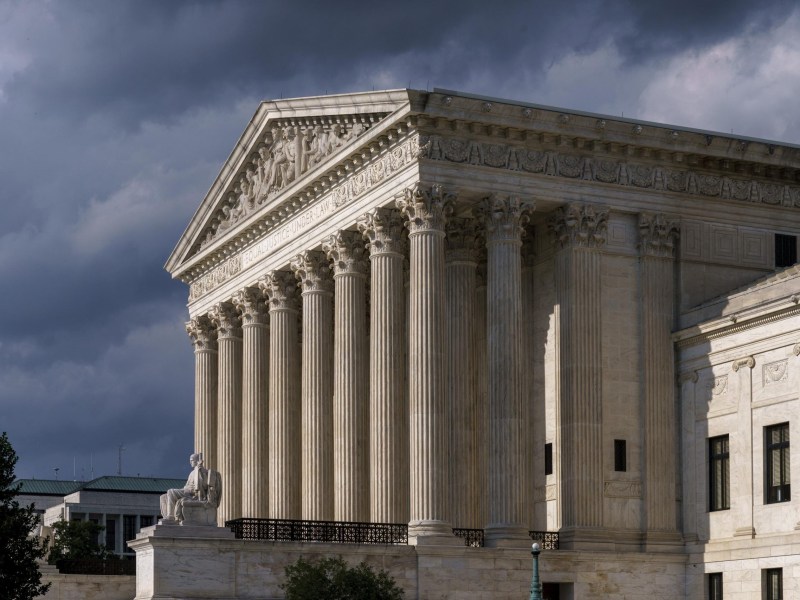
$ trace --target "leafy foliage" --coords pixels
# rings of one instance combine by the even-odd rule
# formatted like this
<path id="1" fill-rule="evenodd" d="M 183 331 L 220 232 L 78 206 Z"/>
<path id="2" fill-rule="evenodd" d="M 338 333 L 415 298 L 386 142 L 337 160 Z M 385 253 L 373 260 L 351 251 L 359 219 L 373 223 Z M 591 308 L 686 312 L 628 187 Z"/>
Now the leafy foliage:
<path id="1" fill-rule="evenodd" d="M 39 519 L 33 506 L 21 507 L 16 499 L 19 491 L 19 485 L 13 486 L 15 466 L 18 458 L 4 431 L 0 437 L 0 598 L 8 600 L 28 600 L 46 593 L 51 584 L 41 584 L 41 575 L 36 561 L 44 556 L 46 550 L 36 538 L 29 537 Z"/>
<path id="2" fill-rule="evenodd" d="M 54 564 L 61 559 L 100 559 L 104 560 L 116 558 L 116 555 L 108 551 L 106 547 L 97 543 L 98 536 L 105 528 L 95 523 L 88 521 L 74 521 L 68 522 L 63 520 L 53 524 L 54 538 L 48 560 L 49 564 Z"/>
<path id="3" fill-rule="evenodd" d="M 327 600 L 401 600 L 405 597 L 403 592 L 388 573 L 382 570 L 376 573 L 370 566 L 363 562 L 354 567 L 349 567 L 342 558 L 326 558 L 313 562 L 307 561 L 301 557 L 293 564 L 285 567 L 286 582 L 280 587 L 286 592 L 286 600 L 318 600 L 323 598 Z"/>

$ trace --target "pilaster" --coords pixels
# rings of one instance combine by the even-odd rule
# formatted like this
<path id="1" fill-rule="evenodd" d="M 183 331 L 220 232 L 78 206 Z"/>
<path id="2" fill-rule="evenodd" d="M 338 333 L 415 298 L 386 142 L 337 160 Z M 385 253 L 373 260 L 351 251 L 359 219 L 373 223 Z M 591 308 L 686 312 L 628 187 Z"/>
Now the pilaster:
<path id="1" fill-rule="evenodd" d="M 453 194 L 445 193 L 439 185 L 429 187 L 420 184 L 406 190 L 396 203 L 405 217 L 410 241 L 409 380 L 410 424 L 410 506 L 409 543 L 444 542 L 455 543 L 449 520 L 448 468 L 449 464 L 446 389 L 445 338 L 445 252 L 444 248 L 445 224 L 452 211 Z"/>
<path id="2" fill-rule="evenodd" d="M 274 271 L 258 282 L 269 303 L 270 335 L 269 366 L 269 508 L 270 518 L 289 519 L 299 519 L 301 515 L 300 499 L 301 479 L 298 475 L 301 471 L 301 447 L 300 426 L 301 412 L 300 359 L 298 339 L 298 296 L 295 275 L 288 271 Z"/>
<path id="3" fill-rule="evenodd" d="M 697 447 L 698 442 L 695 430 L 696 399 L 698 374 L 693 370 L 679 374 L 678 379 L 680 390 L 681 447 L 683 451 L 680 471 L 682 475 L 682 511 L 683 539 L 687 542 L 696 542 L 698 538 L 697 514 L 700 509 L 698 505 L 697 488 L 698 475 L 696 467 L 698 450 L 705 454 L 705 449 L 702 443 Z"/>
<path id="4" fill-rule="evenodd" d="M 310 520 L 334 520 L 333 435 L 333 283 L 329 261 L 321 251 L 305 251 L 290 264 L 300 284 L 302 300 L 302 509 L 302 518 Z"/>
<path id="5" fill-rule="evenodd" d="M 606 243 L 608 208 L 587 204 L 572 203 L 557 209 L 549 223 L 557 245 L 555 272 L 557 298 L 559 306 L 559 339 L 561 439 L 561 488 L 562 516 L 561 543 L 568 549 L 591 548 L 609 542 L 601 534 L 603 506 L 602 390 L 600 273 L 601 257 L 599 249 Z"/>
<path id="6" fill-rule="evenodd" d="M 480 520 L 481 496 L 483 492 L 481 486 L 479 457 L 482 447 L 484 424 L 480 414 L 474 349 L 476 328 L 475 313 L 476 272 L 479 248 L 483 241 L 478 220 L 459 218 L 448 221 L 445 241 L 446 249 L 445 267 L 446 283 L 446 335 L 447 403 L 450 412 L 449 449 L 451 460 L 450 478 L 451 520 L 455 527 L 482 528 L 485 523 Z"/>
<path id="7" fill-rule="evenodd" d="M 752 399 L 752 370 L 756 364 L 753 356 L 746 356 L 733 361 L 732 370 L 738 375 L 739 381 L 738 389 L 739 395 L 738 402 L 736 435 L 730 437 L 731 475 L 731 485 L 735 485 L 736 489 L 731 491 L 731 505 L 733 521 L 735 527 L 734 536 L 754 537 L 756 534 L 753 517 L 753 450 Z"/>
<path id="8" fill-rule="evenodd" d="M 267 307 L 264 296 L 257 287 L 249 287 L 241 290 L 234 296 L 233 303 L 241 315 L 243 347 L 242 374 L 242 518 L 268 518 L 268 431 L 268 370 L 269 333 Z"/>
<path id="9" fill-rule="evenodd" d="M 479 205 L 478 211 L 485 228 L 487 255 L 487 288 L 488 424 L 488 459 L 489 517 L 486 529 L 486 543 L 491 546 L 528 544 L 528 516 L 523 513 L 527 506 L 528 486 L 527 473 L 522 472 L 526 461 L 528 407 L 523 401 L 523 386 L 525 379 L 523 368 L 521 256 L 522 234 L 534 205 L 513 196 L 492 195 Z"/>
<path id="10" fill-rule="evenodd" d="M 210 317 L 218 331 L 218 408 L 217 439 L 218 469 L 225 481 L 225 492 L 218 510 L 218 523 L 224 523 L 229 520 L 241 517 L 242 505 L 241 487 L 242 477 L 241 463 L 242 449 L 242 336 L 241 321 L 233 303 L 223 302 L 212 310 Z"/>
<path id="11" fill-rule="evenodd" d="M 340 231 L 323 242 L 323 249 L 333 266 L 335 291 L 334 376 L 334 398 L 333 411 L 334 433 L 334 519 L 342 521 L 369 521 L 369 423 L 368 419 L 369 393 L 369 364 L 367 332 L 366 282 L 368 269 L 365 245 L 361 234 L 354 231 Z"/>
<path id="12" fill-rule="evenodd" d="M 217 469 L 217 411 L 218 359 L 217 332 L 213 324 L 206 314 L 186 322 L 186 330 L 193 344 L 195 356 L 195 408 L 194 451 L 203 454 L 205 463 L 208 467 Z"/>
<path id="13" fill-rule="evenodd" d="M 405 355 L 406 351 L 405 316 L 404 256 L 407 246 L 402 218 L 398 211 L 387 208 L 376 208 L 358 221 L 358 229 L 369 242 L 371 272 L 370 291 L 370 360 L 369 405 L 370 473 L 370 516 L 372 522 L 399 523 L 409 521 L 409 482 L 408 407 L 406 393 Z"/>
<path id="14" fill-rule="evenodd" d="M 676 495 L 677 476 L 676 423 L 674 389 L 674 354 L 671 337 L 674 326 L 675 302 L 674 278 L 674 253 L 679 230 L 678 222 L 662 214 L 643 214 L 639 215 L 640 241 L 640 311 L 642 322 L 642 408 L 644 424 L 643 447 L 643 477 L 645 546 L 647 550 L 674 550 L 674 545 L 681 541 L 677 531 L 678 521 Z"/>

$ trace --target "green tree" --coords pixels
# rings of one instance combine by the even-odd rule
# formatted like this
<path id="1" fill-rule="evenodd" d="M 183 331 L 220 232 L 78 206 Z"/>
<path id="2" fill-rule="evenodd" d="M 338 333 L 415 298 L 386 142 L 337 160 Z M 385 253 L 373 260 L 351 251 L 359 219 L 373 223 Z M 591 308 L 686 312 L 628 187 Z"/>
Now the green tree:
<path id="1" fill-rule="evenodd" d="M 322 598 L 329 600 L 403 600 L 404 594 L 389 574 L 382 570 L 376 573 L 370 566 L 363 562 L 354 567 L 349 567 L 342 558 L 326 558 L 313 562 L 307 561 L 301 557 L 293 564 L 285 568 L 286 582 L 280 586 L 286 594 L 286 600 L 318 600 Z"/>
<path id="2" fill-rule="evenodd" d="M 106 546 L 98 544 L 97 540 L 99 535 L 105 528 L 95 523 L 88 521 L 73 521 L 69 522 L 62 520 L 53 524 L 53 540 L 49 554 L 48 563 L 53 564 L 62 559 L 102 559 L 117 558 L 114 554 L 108 551 Z"/>
<path id="3" fill-rule="evenodd" d="M 39 520 L 33 506 L 21 507 L 16 499 L 19 491 L 19 485 L 14 486 L 14 469 L 18 458 L 4 431 L 0 437 L 0 598 L 11 600 L 28 600 L 46 593 L 51 584 L 41 584 L 41 574 L 36 561 L 44 556 L 46 549 L 34 538 L 29 536 Z"/>

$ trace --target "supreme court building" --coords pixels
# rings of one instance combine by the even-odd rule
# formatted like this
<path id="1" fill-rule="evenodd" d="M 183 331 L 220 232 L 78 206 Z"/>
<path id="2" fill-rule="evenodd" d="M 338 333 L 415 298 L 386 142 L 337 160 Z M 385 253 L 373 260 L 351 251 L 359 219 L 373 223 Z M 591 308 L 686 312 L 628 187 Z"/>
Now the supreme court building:
<path id="1" fill-rule="evenodd" d="M 795 266 L 800 218 L 800 148 L 791 145 L 446 91 L 395 90 L 262 102 L 168 260 L 166 269 L 189 286 L 187 330 L 195 349 L 195 448 L 225 482 L 218 520 L 257 519 L 407 524 L 408 545 L 381 551 L 381 566 L 391 571 L 412 598 L 523 598 L 530 580 L 530 532 L 558 534 L 557 548 L 542 553 L 542 572 L 552 598 L 782 598 L 800 587 L 798 504 L 791 496 L 791 440 L 800 425 L 800 273 Z M 238 565 L 258 547 L 260 565 L 275 553 L 363 555 L 335 544 L 243 542 L 236 548 Z M 468 547 L 452 530 L 482 530 L 479 547 Z M 254 585 L 240 580 L 235 598 L 262 598 Z M 236 566 L 232 577 L 252 577 Z"/>

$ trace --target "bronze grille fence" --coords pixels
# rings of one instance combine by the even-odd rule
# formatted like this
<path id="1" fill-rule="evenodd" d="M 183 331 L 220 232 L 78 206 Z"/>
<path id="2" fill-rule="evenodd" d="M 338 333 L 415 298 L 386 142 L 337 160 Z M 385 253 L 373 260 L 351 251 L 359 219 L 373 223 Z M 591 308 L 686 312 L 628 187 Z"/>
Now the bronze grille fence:
<path id="1" fill-rule="evenodd" d="M 323 542 L 331 543 L 380 544 L 408 544 L 408 525 L 402 524 L 296 520 L 241 518 L 226 522 L 226 526 L 233 531 L 237 539 L 274 541 Z"/>
<path id="2" fill-rule="evenodd" d="M 529 535 L 532 540 L 539 542 L 542 550 L 559 550 L 559 532 L 535 531 L 529 531 Z"/>

